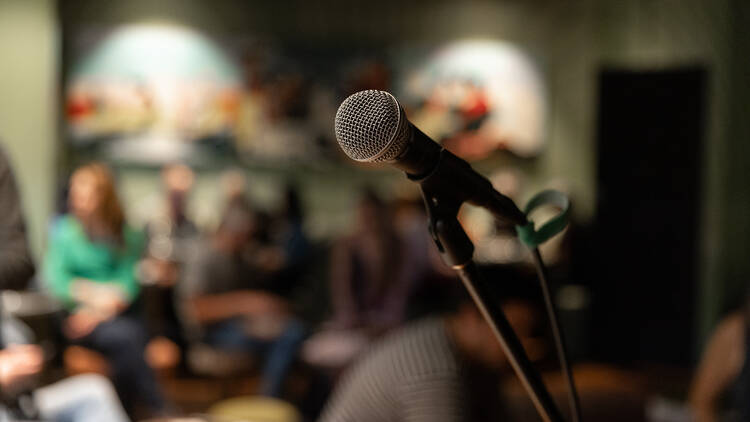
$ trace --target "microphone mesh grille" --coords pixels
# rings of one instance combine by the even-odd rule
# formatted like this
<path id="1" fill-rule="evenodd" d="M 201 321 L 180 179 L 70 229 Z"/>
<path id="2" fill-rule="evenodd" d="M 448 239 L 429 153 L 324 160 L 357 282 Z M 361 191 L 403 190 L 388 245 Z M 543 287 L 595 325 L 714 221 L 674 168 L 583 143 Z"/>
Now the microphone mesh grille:
<path id="1" fill-rule="evenodd" d="M 387 92 L 375 90 L 366 90 L 354 94 L 345 99 L 337 111 L 335 121 L 335 133 L 339 144 L 345 153 L 354 160 L 369 162 L 381 162 L 394 160 L 405 149 L 407 137 L 408 124 L 401 108 L 395 98 Z"/>

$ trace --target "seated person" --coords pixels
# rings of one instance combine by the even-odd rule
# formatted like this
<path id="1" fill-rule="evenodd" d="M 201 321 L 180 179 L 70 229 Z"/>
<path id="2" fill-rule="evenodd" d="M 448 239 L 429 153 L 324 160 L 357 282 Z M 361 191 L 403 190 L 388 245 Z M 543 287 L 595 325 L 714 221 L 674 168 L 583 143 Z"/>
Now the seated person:
<path id="1" fill-rule="evenodd" d="M 147 237 L 147 253 L 143 261 L 144 283 L 149 284 L 154 284 L 165 289 L 174 286 L 180 278 L 180 272 L 186 260 L 190 255 L 190 250 L 199 234 L 199 230 L 188 214 L 188 201 L 195 176 L 190 168 L 182 164 L 173 164 L 163 168 L 162 172 L 163 198 L 163 210 L 151 214 L 147 221 L 145 229 Z"/>
<path id="2" fill-rule="evenodd" d="M 340 239 L 334 246 L 331 253 L 331 274 L 330 285 L 333 314 L 325 329 L 314 336 L 304 345 L 303 356 L 306 362 L 315 366 L 332 370 L 334 374 L 341 370 L 366 348 L 372 339 L 401 324 L 405 317 L 407 301 L 422 267 L 410 252 L 392 222 L 389 208 L 372 190 L 366 190 L 359 201 L 355 221 L 349 234 Z"/>
<path id="3" fill-rule="evenodd" d="M 334 307 L 333 322 L 338 326 L 348 328 L 361 327 L 375 331 L 383 331 L 402 322 L 409 287 L 405 281 L 400 278 L 404 264 L 401 259 L 402 245 L 397 233 L 391 221 L 387 205 L 372 191 L 366 191 L 361 199 L 357 209 L 356 222 L 351 234 L 341 239 L 332 252 L 331 277 L 332 300 Z"/>
<path id="4" fill-rule="evenodd" d="M 70 420 L 86 422 L 96 422 L 104 420 L 119 422 L 127 419 L 111 386 L 107 380 L 97 376 L 76 377 L 32 391 L 34 378 L 41 373 L 43 360 L 41 347 L 34 345 L 9 344 L 10 339 L 0 337 L 0 420 L 14 420 L 39 416 L 47 420 L 57 421 Z M 0 148 L 0 242 L 3 246 L 0 250 L 0 289 L 24 289 L 34 272 L 34 267 L 27 244 L 25 226 L 14 176 L 4 152 Z M 3 313 L 0 309 L 0 335 L 3 331 Z M 32 398 L 31 403 L 21 406 L 22 398 Z"/>
<path id="5" fill-rule="evenodd" d="M 736 412 L 739 420 L 746 421 L 750 419 L 750 300 L 741 309 L 726 316 L 718 325 L 707 344 L 690 388 L 689 403 L 695 420 L 699 422 L 710 422 L 722 420 L 723 409 L 722 404 L 724 398 L 728 397 L 729 412 Z"/>
<path id="6" fill-rule="evenodd" d="M 284 296 L 292 295 L 293 291 L 300 283 L 308 267 L 308 259 L 310 255 L 311 246 L 303 228 L 304 216 L 302 202 L 295 187 L 287 185 L 285 189 L 282 205 L 278 213 L 268 224 L 268 233 L 258 233 L 248 254 L 252 266 L 262 271 L 272 284 L 274 291 Z M 259 222 L 264 223 L 264 219 L 260 217 Z"/>
<path id="7" fill-rule="evenodd" d="M 137 403 L 143 406 L 147 412 L 163 413 L 165 404 L 153 372 L 144 359 L 144 350 L 147 339 L 145 329 L 136 317 L 130 304 L 138 298 L 139 286 L 136 277 L 136 264 L 144 251 L 142 235 L 126 225 L 110 171 L 101 164 L 89 164 L 76 170 L 71 177 L 69 199 L 70 214 L 62 217 L 55 225 L 44 262 L 44 278 L 51 294 L 66 306 L 68 314 L 63 324 L 63 333 L 69 340 L 102 353 L 109 361 L 115 386 L 126 408 L 132 411 Z"/>
<path id="8" fill-rule="evenodd" d="M 171 164 L 164 167 L 161 172 L 162 190 L 160 198 L 161 206 L 156 213 L 150 206 L 145 228 L 146 238 L 146 253 L 139 266 L 143 291 L 143 304 L 150 336 L 152 340 L 149 346 L 152 350 L 155 345 L 161 345 L 160 355 L 163 362 L 170 366 L 175 363 L 168 358 L 171 353 L 164 347 L 169 347 L 176 352 L 172 357 L 184 362 L 180 353 L 186 349 L 186 341 L 177 306 L 175 301 L 176 285 L 182 280 L 185 264 L 199 236 L 199 230 L 189 215 L 188 202 L 195 177 L 194 171 L 184 164 Z"/>
<path id="9" fill-rule="evenodd" d="M 266 281 L 263 272 L 250 265 L 251 259 L 246 254 L 256 228 L 253 212 L 244 198 L 235 198 L 228 204 L 216 233 L 203 248 L 196 248 L 197 256 L 190 260 L 180 290 L 188 312 L 203 331 L 202 337 L 206 343 L 216 348 L 229 351 L 240 351 L 265 355 L 265 362 L 262 375 L 261 394 L 279 398 L 282 394 L 287 373 L 296 356 L 298 348 L 306 333 L 302 324 L 293 317 L 288 301 L 275 290 L 273 284 Z"/>
<path id="10" fill-rule="evenodd" d="M 5 348 L 0 348 L 0 420 L 16 420 L 40 417 L 44 420 L 55 421 L 99 422 L 103 421 L 122 422 L 129 421 L 112 386 L 106 378 L 93 374 L 75 376 L 44 387 L 33 390 L 29 393 L 32 402 L 16 406 L 4 405 L 12 395 L 27 391 L 36 376 L 42 372 L 43 360 L 41 347 L 34 345 L 11 345 Z"/>
<path id="11" fill-rule="evenodd" d="M 499 405 L 500 370 L 507 367 L 507 360 L 491 329 L 465 292 L 455 292 L 455 309 L 446 315 L 430 317 L 413 322 L 387 335 L 345 373 L 336 387 L 320 418 L 321 422 L 376 421 L 444 422 L 501 420 L 502 410 Z M 508 319 L 525 346 L 534 346 L 532 309 L 523 302 L 514 300 L 505 302 L 503 307 Z"/>

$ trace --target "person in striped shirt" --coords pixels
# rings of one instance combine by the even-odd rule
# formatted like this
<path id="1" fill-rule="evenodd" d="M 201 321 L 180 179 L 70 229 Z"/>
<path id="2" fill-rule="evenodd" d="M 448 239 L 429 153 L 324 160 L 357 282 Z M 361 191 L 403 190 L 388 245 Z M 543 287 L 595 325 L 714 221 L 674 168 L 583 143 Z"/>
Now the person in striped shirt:
<path id="1" fill-rule="evenodd" d="M 337 385 L 319 420 L 323 422 L 363 422 L 380 421 L 445 422 L 501 420 L 499 384 L 499 370 L 505 367 L 507 361 L 490 328 L 467 295 L 461 295 L 456 311 L 441 317 L 430 317 L 414 322 L 387 336 L 349 370 Z M 523 302 L 514 301 L 504 303 L 503 309 L 521 339 L 529 339 L 534 325 L 533 309 Z"/>

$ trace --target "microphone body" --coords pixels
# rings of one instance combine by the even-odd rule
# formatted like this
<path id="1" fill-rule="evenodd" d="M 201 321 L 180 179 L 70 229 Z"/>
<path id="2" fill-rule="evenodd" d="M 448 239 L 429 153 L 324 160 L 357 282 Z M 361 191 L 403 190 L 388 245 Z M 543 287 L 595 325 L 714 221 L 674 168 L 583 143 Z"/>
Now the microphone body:
<path id="1" fill-rule="evenodd" d="M 515 225 L 524 225 L 527 221 L 525 215 L 520 211 L 512 200 L 495 190 L 490 181 L 473 169 L 469 163 L 442 147 L 409 122 L 412 130 L 412 138 L 403 154 L 391 164 L 407 173 L 408 178 L 423 185 L 427 192 L 431 192 L 434 198 L 459 202 L 466 202 L 485 208 L 498 218 L 505 220 Z"/>
<path id="2" fill-rule="evenodd" d="M 487 179 L 472 169 L 468 163 L 440 146 L 407 120 L 403 109 L 393 96 L 386 92 L 370 90 L 356 93 L 345 99 L 337 111 L 335 125 L 336 137 L 341 147 L 350 158 L 364 162 L 384 162 L 404 171 L 409 179 L 420 184 L 428 215 L 430 233 L 445 263 L 456 270 L 496 337 L 543 420 L 547 422 L 562 422 L 563 418 L 540 376 L 529 359 L 521 343 L 497 302 L 490 299 L 489 284 L 480 279 L 473 257 L 474 245 L 457 219 L 458 210 L 465 201 L 486 208 L 497 217 L 519 226 L 527 225 L 526 217 L 509 198 L 496 191 Z"/>
<path id="3" fill-rule="evenodd" d="M 351 159 L 364 162 L 381 162 L 395 166 L 406 173 L 409 179 L 421 184 L 424 192 L 429 193 L 429 201 L 447 202 L 457 209 L 464 201 L 486 208 L 497 217 L 517 225 L 526 225 L 526 217 L 509 198 L 496 191 L 488 179 L 478 173 L 465 161 L 445 149 L 408 121 L 402 107 L 391 94 L 381 91 L 361 91 L 350 96 L 341 105 L 336 116 L 336 136 L 341 147 Z"/>

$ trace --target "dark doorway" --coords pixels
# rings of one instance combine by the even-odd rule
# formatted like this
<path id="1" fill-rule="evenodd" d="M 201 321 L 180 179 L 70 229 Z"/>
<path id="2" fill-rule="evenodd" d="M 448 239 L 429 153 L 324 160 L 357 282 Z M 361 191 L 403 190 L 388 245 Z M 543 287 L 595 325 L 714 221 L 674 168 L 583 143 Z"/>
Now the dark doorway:
<path id="1" fill-rule="evenodd" d="M 602 71 L 599 78 L 597 233 L 593 256 L 596 279 L 592 280 L 594 323 L 594 347 L 600 357 L 624 363 L 644 362 L 686 365 L 690 363 L 695 317 L 701 173 L 707 71 L 698 67 L 671 70 L 642 72 L 611 70 Z"/>

